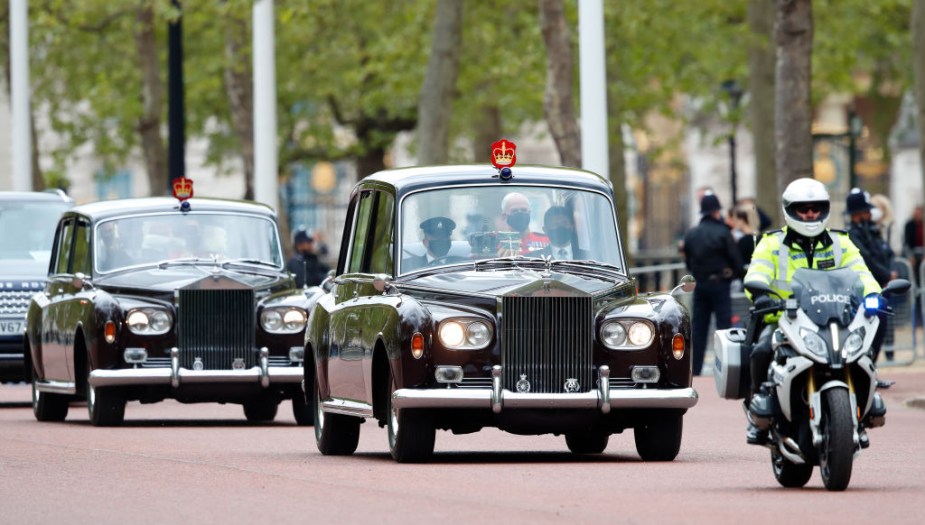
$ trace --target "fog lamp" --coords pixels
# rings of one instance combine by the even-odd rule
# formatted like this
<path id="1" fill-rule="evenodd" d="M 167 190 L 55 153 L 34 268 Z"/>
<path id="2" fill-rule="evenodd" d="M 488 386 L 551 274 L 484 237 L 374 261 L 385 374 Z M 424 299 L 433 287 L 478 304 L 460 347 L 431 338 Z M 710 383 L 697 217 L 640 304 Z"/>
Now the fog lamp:
<path id="1" fill-rule="evenodd" d="M 660 378 L 660 372 L 656 366 L 635 366 L 631 372 L 631 377 L 635 383 L 656 383 Z"/>
<path id="2" fill-rule="evenodd" d="M 146 362 L 148 356 L 147 351 L 143 348 L 131 347 L 124 350 L 124 359 L 126 363 L 133 364 L 140 364 Z"/>
<path id="3" fill-rule="evenodd" d="M 437 366 L 435 373 L 435 378 L 438 383 L 460 383 L 464 375 L 462 368 L 459 366 Z"/>
<path id="4" fill-rule="evenodd" d="M 291 362 L 295 363 L 304 361 L 304 347 L 295 346 L 290 348 L 289 353 L 289 358 Z"/>

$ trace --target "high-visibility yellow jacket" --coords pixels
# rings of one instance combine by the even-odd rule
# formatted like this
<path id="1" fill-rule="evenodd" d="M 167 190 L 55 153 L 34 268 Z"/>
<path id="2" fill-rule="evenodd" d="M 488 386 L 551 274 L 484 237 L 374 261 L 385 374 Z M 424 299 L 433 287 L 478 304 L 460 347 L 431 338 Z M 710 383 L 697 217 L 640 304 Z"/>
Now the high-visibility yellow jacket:
<path id="1" fill-rule="evenodd" d="M 756 246 L 746 274 L 743 280 L 744 284 L 759 282 L 767 284 L 785 299 L 792 295 L 791 280 L 796 269 L 809 267 L 807 254 L 798 243 L 784 243 L 787 233 L 787 227 L 771 232 L 764 235 Z M 857 247 L 852 242 L 846 232 L 828 230 L 815 238 L 811 268 L 828 270 L 840 268 L 851 268 L 857 272 L 864 286 L 864 295 L 881 292 L 881 288 L 865 263 Z M 769 322 L 776 322 L 779 315 L 764 318 Z M 750 299 L 751 294 L 746 292 Z"/>

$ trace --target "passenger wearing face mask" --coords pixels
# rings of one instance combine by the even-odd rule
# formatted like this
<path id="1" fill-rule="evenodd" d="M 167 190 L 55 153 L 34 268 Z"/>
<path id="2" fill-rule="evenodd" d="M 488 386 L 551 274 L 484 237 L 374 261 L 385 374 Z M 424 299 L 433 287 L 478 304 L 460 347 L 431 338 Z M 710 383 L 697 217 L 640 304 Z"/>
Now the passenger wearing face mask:
<path id="1" fill-rule="evenodd" d="M 502 231 L 514 232 L 519 239 L 519 252 L 516 245 L 512 246 L 502 238 L 500 249 L 500 255 L 521 255 L 544 248 L 549 244 L 549 239 L 546 235 L 529 231 L 531 216 L 531 207 L 528 199 L 522 193 L 512 192 L 504 197 L 502 204 L 501 223 L 498 228 Z"/>
<path id="2" fill-rule="evenodd" d="M 458 262 L 468 261 L 463 257 L 448 255 L 452 244 L 451 235 L 457 224 L 449 217 L 436 216 L 421 222 L 420 227 L 423 234 L 422 243 L 426 251 L 423 255 L 404 258 L 402 262 L 402 273 L 425 267 L 431 267 Z"/>
<path id="3" fill-rule="evenodd" d="M 549 239 L 550 243 L 542 249 L 529 252 L 525 255 L 536 257 L 550 257 L 555 260 L 585 260 L 589 258 L 587 251 L 578 248 L 573 215 L 567 208 L 560 206 L 551 206 L 544 215 L 544 231 Z"/>

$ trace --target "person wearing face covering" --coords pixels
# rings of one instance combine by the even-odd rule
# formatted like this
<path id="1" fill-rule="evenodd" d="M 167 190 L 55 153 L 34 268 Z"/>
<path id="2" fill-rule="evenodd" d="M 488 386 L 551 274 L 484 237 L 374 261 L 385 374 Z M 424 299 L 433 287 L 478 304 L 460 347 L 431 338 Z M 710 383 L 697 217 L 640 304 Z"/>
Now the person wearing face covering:
<path id="1" fill-rule="evenodd" d="M 300 228 L 294 235 L 294 254 L 287 262 L 287 268 L 294 278 L 297 287 L 316 286 L 324 280 L 330 268 L 319 260 L 318 256 L 314 251 L 314 240 L 305 229 Z"/>
<path id="2" fill-rule="evenodd" d="M 529 231 L 531 216 L 531 207 L 528 198 L 521 193 L 513 192 L 505 196 L 502 202 L 502 208 L 500 230 L 515 233 L 519 238 L 519 251 L 514 247 L 508 246 L 502 239 L 500 250 L 501 255 L 523 255 L 543 248 L 549 244 L 549 239 L 546 235 Z"/>
<path id="3" fill-rule="evenodd" d="M 423 236 L 422 243 L 425 248 L 425 254 L 418 256 L 412 256 L 402 259 L 402 272 L 414 271 L 420 268 L 436 266 L 457 262 L 467 259 L 447 255 L 452 245 L 451 235 L 457 224 L 449 217 L 436 216 L 423 221 L 420 225 Z"/>
<path id="4" fill-rule="evenodd" d="M 549 244 L 542 249 L 529 252 L 525 255 L 536 257 L 549 257 L 555 260 L 585 260 L 589 258 L 587 251 L 578 248 L 577 243 L 574 220 L 572 214 L 567 208 L 560 206 L 551 206 L 544 215 L 544 231 L 549 240 Z"/>

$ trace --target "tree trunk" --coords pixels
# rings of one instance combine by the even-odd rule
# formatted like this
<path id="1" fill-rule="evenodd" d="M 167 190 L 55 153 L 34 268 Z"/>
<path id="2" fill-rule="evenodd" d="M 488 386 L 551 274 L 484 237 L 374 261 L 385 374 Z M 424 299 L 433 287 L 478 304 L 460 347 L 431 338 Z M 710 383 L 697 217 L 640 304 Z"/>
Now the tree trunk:
<path id="1" fill-rule="evenodd" d="M 229 102 L 232 124 L 239 141 L 245 176 L 245 188 L 244 199 L 253 200 L 254 196 L 254 138 L 253 115 L 252 76 L 249 59 L 246 55 L 244 39 L 247 35 L 247 23 L 231 15 L 225 22 L 225 66 L 224 73 L 225 89 Z"/>
<path id="2" fill-rule="evenodd" d="M 919 142 L 920 164 L 920 172 L 922 179 L 923 188 L 925 188 L 925 58 L 925 10 L 925 0 L 915 0 L 912 11 L 911 28 L 913 52 L 914 93 L 917 104 L 917 123 Z M 921 202 L 920 196 L 917 202 Z"/>
<path id="3" fill-rule="evenodd" d="M 485 105 L 477 109 L 478 115 L 473 132 L 474 134 L 473 143 L 474 163 L 488 163 L 490 158 L 491 145 L 503 136 L 503 129 L 501 112 L 500 108 L 497 104 L 492 102 Z M 487 88 L 482 91 L 491 92 Z"/>
<path id="4" fill-rule="evenodd" d="M 143 113 L 137 125 L 141 138 L 142 148 L 150 186 L 149 195 L 165 195 L 168 190 L 167 155 L 163 137 L 161 133 L 162 121 L 162 114 L 164 110 L 164 88 L 160 73 L 158 57 L 158 47 L 155 36 L 153 7 L 148 3 L 142 3 L 137 12 L 138 29 L 134 36 L 138 50 L 142 74 L 142 93 Z"/>
<path id="5" fill-rule="evenodd" d="M 43 173 L 40 164 L 40 155 L 38 135 L 36 127 L 34 112 L 30 109 L 30 115 L 31 127 L 30 125 L 32 143 L 31 152 L 32 156 L 31 160 L 32 168 L 31 172 L 32 186 L 34 191 L 41 191 L 47 188 Z M 66 190 L 69 188 L 61 188 Z"/>
<path id="6" fill-rule="evenodd" d="M 562 166 L 581 167 L 581 139 L 573 101 L 574 69 L 570 32 L 564 15 L 563 0 L 539 0 L 539 8 L 542 33 L 547 50 L 547 73 L 544 97 L 544 111 L 549 128 L 557 147 Z"/>
<path id="7" fill-rule="evenodd" d="M 811 0 L 777 0 L 777 20 L 776 35 L 778 48 L 776 69 L 775 110 L 776 163 L 779 195 L 787 184 L 799 178 L 813 176 L 813 148 L 811 130 L 812 117 L 811 98 L 811 68 L 813 29 L 812 8 Z"/>
<path id="8" fill-rule="evenodd" d="M 749 90 L 750 94 L 748 111 L 754 146 L 756 169 L 756 203 L 772 219 L 772 225 L 780 224 L 779 191 L 776 173 L 775 158 L 774 122 L 775 116 L 775 71 L 776 47 L 773 40 L 774 28 L 774 0 L 749 0 L 748 21 L 751 32 L 759 40 L 749 48 L 748 56 L 749 72 Z"/>
<path id="9" fill-rule="evenodd" d="M 418 141 L 419 145 L 418 162 L 423 165 L 444 164 L 448 161 L 450 123 L 452 114 L 452 105 L 459 68 L 462 34 L 463 0 L 437 0 L 432 47 L 428 67 L 421 91 L 418 112 Z"/>

